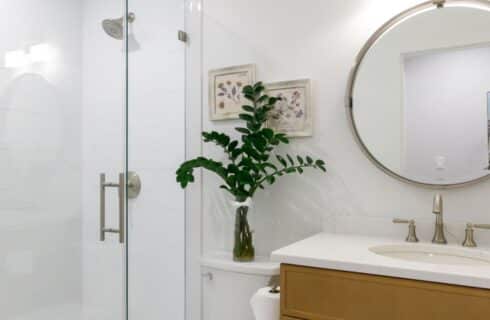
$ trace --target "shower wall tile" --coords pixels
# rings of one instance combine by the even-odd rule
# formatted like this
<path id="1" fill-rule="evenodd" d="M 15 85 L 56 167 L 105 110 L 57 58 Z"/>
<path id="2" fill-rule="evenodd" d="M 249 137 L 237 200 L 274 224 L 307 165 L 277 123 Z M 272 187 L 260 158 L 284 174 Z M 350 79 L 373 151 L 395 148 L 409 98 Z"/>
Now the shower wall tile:
<path id="1" fill-rule="evenodd" d="M 0 183 L 0 284 L 0 318 L 8 320 L 59 320 L 68 318 L 80 320 L 81 284 L 81 159 L 81 28 L 80 1 L 13 1 L 2 1 L 1 7 L 10 17 L 0 22 L 0 28 L 3 32 L 0 47 L 0 169 L 2 176 Z M 4 58 L 8 51 L 25 49 L 27 45 L 42 44 L 50 48 L 53 54 L 48 61 L 27 64 L 21 67 L 4 68 Z"/>

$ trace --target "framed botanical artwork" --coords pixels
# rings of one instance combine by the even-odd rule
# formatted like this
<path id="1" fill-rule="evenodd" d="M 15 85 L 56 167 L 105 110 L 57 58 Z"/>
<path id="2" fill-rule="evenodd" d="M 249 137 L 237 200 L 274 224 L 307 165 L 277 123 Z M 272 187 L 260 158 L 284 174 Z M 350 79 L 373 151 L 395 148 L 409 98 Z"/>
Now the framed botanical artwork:
<path id="1" fill-rule="evenodd" d="M 238 115 L 242 112 L 242 105 L 246 102 L 241 92 L 244 86 L 253 84 L 255 81 L 255 65 L 252 64 L 248 65 L 243 65 L 211 70 L 209 72 L 209 98 L 210 120 L 239 119 Z"/>
<path id="2" fill-rule="evenodd" d="M 275 108 L 271 111 L 267 126 L 278 132 L 284 133 L 289 137 L 301 137 L 312 136 L 313 132 L 313 120 L 311 98 L 311 86 L 309 78 L 300 80 L 270 83 L 266 85 L 267 95 L 274 97 L 279 97 L 282 99 L 276 103 Z"/>

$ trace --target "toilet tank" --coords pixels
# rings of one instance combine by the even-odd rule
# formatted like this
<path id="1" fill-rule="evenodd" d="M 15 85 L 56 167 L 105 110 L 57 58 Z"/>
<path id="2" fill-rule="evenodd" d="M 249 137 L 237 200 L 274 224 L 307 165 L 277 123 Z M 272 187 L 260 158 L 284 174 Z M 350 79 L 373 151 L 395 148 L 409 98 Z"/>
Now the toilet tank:
<path id="1" fill-rule="evenodd" d="M 268 285 L 271 277 L 279 275 L 279 264 L 274 262 L 270 262 L 267 258 L 257 257 L 254 262 L 240 263 L 233 261 L 231 255 L 224 253 L 218 253 L 211 256 L 204 257 L 201 261 L 201 271 L 203 278 L 202 288 L 203 292 L 202 301 L 203 320 L 255 320 L 250 305 L 250 300 L 257 290 Z"/>

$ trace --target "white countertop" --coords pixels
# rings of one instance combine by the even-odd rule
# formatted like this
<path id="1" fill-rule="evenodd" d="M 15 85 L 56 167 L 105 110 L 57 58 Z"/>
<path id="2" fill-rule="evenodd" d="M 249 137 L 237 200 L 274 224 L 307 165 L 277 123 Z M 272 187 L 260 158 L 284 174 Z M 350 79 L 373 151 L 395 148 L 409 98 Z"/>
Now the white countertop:
<path id="1" fill-rule="evenodd" d="M 459 285 L 490 289 L 490 266 L 444 265 L 401 260 L 378 255 L 370 251 L 370 247 L 381 245 L 395 245 L 406 244 L 406 242 L 392 239 L 350 235 L 321 233 L 273 252 L 270 260 L 281 263 L 312 267 L 338 270 L 411 279 Z M 468 249 L 488 252 L 488 248 Z M 461 249 L 461 245 L 446 245 L 450 247 Z"/>

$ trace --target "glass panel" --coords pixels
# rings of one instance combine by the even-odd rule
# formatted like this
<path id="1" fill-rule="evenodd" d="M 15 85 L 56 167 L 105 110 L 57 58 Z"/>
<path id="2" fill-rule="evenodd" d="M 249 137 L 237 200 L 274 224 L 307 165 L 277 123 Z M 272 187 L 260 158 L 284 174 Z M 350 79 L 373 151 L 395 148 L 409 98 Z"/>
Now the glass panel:
<path id="1" fill-rule="evenodd" d="M 99 241 L 99 173 L 106 173 L 108 182 L 117 182 L 118 174 L 124 171 L 125 140 L 124 136 L 125 58 L 122 41 L 109 36 L 101 26 L 102 20 L 122 17 L 124 1 L 76 0 L 1 0 L 0 10 L 8 14 L 8 19 L 0 20 L 0 137 L 0 190 L 0 320 L 124 320 L 125 245 L 119 243 L 117 234 L 108 233 L 105 242 Z M 118 194 L 115 187 L 107 188 L 107 227 L 118 228 Z"/>
<path id="2" fill-rule="evenodd" d="M 139 198 L 129 199 L 128 208 L 129 225 L 128 235 L 129 319 L 159 320 L 164 319 L 184 320 L 185 230 L 184 194 L 175 181 L 175 170 L 185 157 L 185 44 L 177 39 L 178 30 L 184 30 L 184 0 L 150 0 L 144 1 L 128 0 L 128 11 L 135 13 L 135 22 L 129 25 L 128 42 L 128 67 L 129 71 L 128 84 L 128 130 L 129 170 L 137 172 L 141 176 L 142 188 Z"/>

